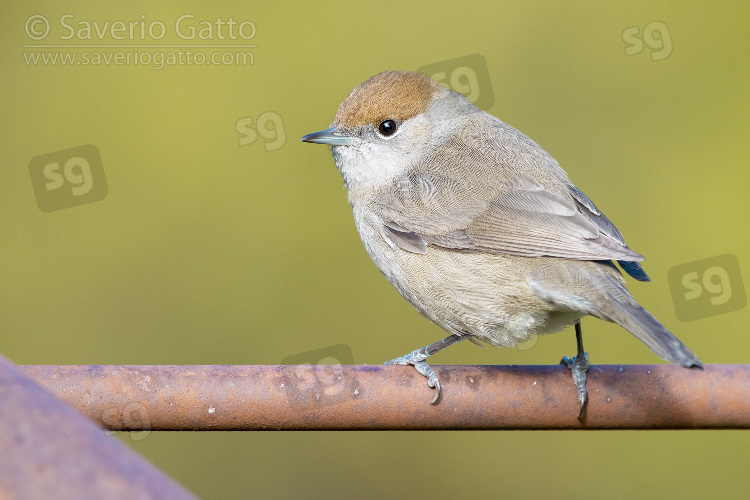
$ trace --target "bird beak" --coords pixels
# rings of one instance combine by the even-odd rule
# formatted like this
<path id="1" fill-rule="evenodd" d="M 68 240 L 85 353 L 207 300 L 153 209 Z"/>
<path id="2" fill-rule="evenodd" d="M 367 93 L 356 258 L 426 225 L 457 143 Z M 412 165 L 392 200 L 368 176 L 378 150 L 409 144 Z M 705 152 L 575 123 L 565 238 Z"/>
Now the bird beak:
<path id="1" fill-rule="evenodd" d="M 324 144 L 334 146 L 347 145 L 351 145 L 359 141 L 359 138 L 353 136 L 349 136 L 342 133 L 335 128 L 331 128 L 329 129 L 308 134 L 301 138 L 300 141 L 304 142 Z"/>

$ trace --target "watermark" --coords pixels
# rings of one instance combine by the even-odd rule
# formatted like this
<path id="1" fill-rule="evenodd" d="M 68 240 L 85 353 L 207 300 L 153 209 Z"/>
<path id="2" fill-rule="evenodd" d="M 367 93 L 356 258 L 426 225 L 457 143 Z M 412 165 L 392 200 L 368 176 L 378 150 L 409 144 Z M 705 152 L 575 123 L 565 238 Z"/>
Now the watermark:
<path id="1" fill-rule="evenodd" d="M 283 387 L 286 391 L 289 404 L 294 410 L 303 412 L 322 407 L 340 404 L 357 398 L 360 394 L 359 382 L 355 371 L 349 371 L 345 374 L 341 365 L 353 365 L 354 361 L 350 347 L 344 344 L 339 344 L 289 356 L 282 360 Z"/>
<path id="2" fill-rule="evenodd" d="M 282 117 L 278 113 L 271 111 L 261 113 L 255 120 L 252 116 L 248 116 L 238 119 L 235 124 L 235 130 L 239 134 L 238 141 L 239 146 L 245 146 L 254 144 L 260 136 L 263 141 L 263 146 L 266 151 L 274 151 L 283 147 L 286 141 L 286 135 Z"/>
<path id="3" fill-rule="evenodd" d="M 121 406 L 115 406 L 105 409 L 101 415 L 102 424 L 109 430 L 105 430 L 105 435 L 110 436 L 123 432 L 129 432 L 129 439 L 134 442 L 146 439 L 151 433 L 150 415 L 146 406 L 140 402 L 134 401 Z M 129 429 L 140 429 L 135 432 Z"/>
<path id="4" fill-rule="evenodd" d="M 641 33 L 640 26 L 635 26 L 627 28 L 622 32 L 622 40 L 626 44 L 625 51 L 626 56 L 635 55 L 641 53 L 644 49 L 644 45 L 650 49 L 650 54 L 652 61 L 659 61 L 665 59 L 671 55 L 673 50 L 671 34 L 667 25 L 661 21 L 654 21 L 645 25 Z"/>
<path id="5" fill-rule="evenodd" d="M 257 27 L 251 20 L 219 17 L 208 19 L 201 19 L 187 12 L 169 21 L 150 19 L 144 13 L 133 19 L 81 19 L 72 14 L 64 14 L 54 19 L 37 13 L 26 19 L 24 29 L 28 42 L 23 45 L 26 65 L 61 66 L 145 66 L 160 70 L 167 66 L 250 66 L 254 64 L 254 55 L 251 49 L 257 48 L 257 44 L 251 43 L 257 34 Z"/>
<path id="6" fill-rule="evenodd" d="M 494 95 L 485 58 L 479 54 L 470 55 L 423 66 L 417 69 L 417 72 L 424 74 L 445 87 L 460 93 L 476 106 L 485 111 L 490 109 L 494 104 Z"/>
<path id="7" fill-rule="evenodd" d="M 683 322 L 687 322 L 739 310 L 745 307 L 747 300 L 738 259 L 730 253 L 675 266 L 668 271 L 668 279 L 677 317 Z"/>
<path id="8" fill-rule="evenodd" d="M 539 340 L 539 335 L 531 333 L 525 341 L 516 345 L 515 349 L 519 351 L 525 351 L 533 349 L 538 344 Z"/>
<path id="9" fill-rule="evenodd" d="M 37 205 L 42 212 L 51 212 L 101 200 L 106 197 L 108 190 L 100 153 L 96 146 L 89 144 L 38 156 L 31 159 L 28 165 Z"/>
<path id="10" fill-rule="evenodd" d="M 128 50 L 88 51 L 60 51 L 24 52 L 25 63 L 29 65 L 38 66 L 140 66 L 160 70 L 168 66 L 241 66 L 254 64 L 254 55 L 250 52 L 224 51 L 200 52 L 189 48 L 172 51 L 143 51 L 143 48 L 135 47 Z"/>

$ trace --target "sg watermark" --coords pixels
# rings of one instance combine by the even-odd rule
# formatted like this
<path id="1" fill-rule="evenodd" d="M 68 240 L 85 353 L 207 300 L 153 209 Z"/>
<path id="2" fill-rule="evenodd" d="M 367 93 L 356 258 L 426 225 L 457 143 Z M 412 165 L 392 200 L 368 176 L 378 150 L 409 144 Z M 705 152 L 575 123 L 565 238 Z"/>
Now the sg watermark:
<path id="1" fill-rule="evenodd" d="M 639 25 L 627 28 L 622 32 L 622 39 L 626 45 L 625 50 L 626 56 L 640 54 L 644 49 L 644 45 L 650 49 L 650 56 L 653 61 L 659 61 L 665 59 L 671 55 L 673 50 L 671 34 L 669 29 L 665 23 L 661 21 L 654 21 L 644 25 L 642 32 Z"/>
<path id="2" fill-rule="evenodd" d="M 357 398 L 360 394 L 359 382 L 355 372 L 349 371 L 345 373 L 341 365 L 350 365 L 354 364 L 352 352 L 349 346 L 341 344 L 331 346 L 286 357 L 281 363 L 282 367 L 283 383 L 291 409 L 302 412 L 315 408 L 340 404 Z"/>
<path id="3" fill-rule="evenodd" d="M 477 107 L 483 110 L 489 110 L 494 104 L 494 95 L 485 58 L 479 54 L 470 55 L 423 66 L 417 69 L 417 72 L 424 74 L 444 86 L 462 94 Z"/>
<path id="4" fill-rule="evenodd" d="M 99 150 L 96 146 L 90 144 L 41 155 L 31 159 L 28 166 L 36 199 L 37 205 L 42 212 L 50 212 L 102 200 L 107 196 L 108 189 Z"/>
<path id="5" fill-rule="evenodd" d="M 286 141 L 286 136 L 285 129 L 282 117 L 278 113 L 271 111 L 260 113 L 255 119 L 253 116 L 248 116 L 238 119 L 235 123 L 235 130 L 239 134 L 238 141 L 239 146 L 245 146 L 254 144 L 260 136 L 263 141 L 263 146 L 266 151 L 274 151 L 283 147 Z"/>
<path id="6" fill-rule="evenodd" d="M 516 345 L 515 349 L 519 351 L 525 351 L 533 349 L 538 344 L 539 340 L 539 335 L 535 334 L 531 334 L 528 339 L 521 343 Z"/>
<path id="7" fill-rule="evenodd" d="M 194 65 L 199 66 L 223 65 L 245 66 L 254 64 L 254 55 L 251 49 L 257 48 L 257 44 L 251 43 L 257 34 L 257 27 L 251 20 L 219 17 L 211 19 L 200 19 L 192 14 L 183 14 L 170 21 L 148 18 L 144 13 L 133 19 L 101 20 L 81 19 L 72 14 L 64 14 L 55 19 L 41 14 L 35 14 L 26 19 L 24 29 L 29 42 L 23 45 L 26 65 L 63 66 L 150 66 L 158 70 L 168 66 Z"/>
<path id="8" fill-rule="evenodd" d="M 151 433 L 150 415 L 146 406 L 140 402 L 134 401 L 121 406 L 115 406 L 105 409 L 102 413 L 101 418 L 102 422 L 107 429 L 104 434 L 110 436 L 124 431 L 126 432 L 130 430 L 129 435 L 130 440 L 134 442 L 146 439 Z M 135 432 L 130 429 L 140 429 Z"/>
<path id="9" fill-rule="evenodd" d="M 735 311 L 745 307 L 747 300 L 739 264 L 737 258 L 731 254 L 722 255 L 675 266 L 668 271 L 668 279 L 677 317 L 682 321 L 686 322 Z"/>

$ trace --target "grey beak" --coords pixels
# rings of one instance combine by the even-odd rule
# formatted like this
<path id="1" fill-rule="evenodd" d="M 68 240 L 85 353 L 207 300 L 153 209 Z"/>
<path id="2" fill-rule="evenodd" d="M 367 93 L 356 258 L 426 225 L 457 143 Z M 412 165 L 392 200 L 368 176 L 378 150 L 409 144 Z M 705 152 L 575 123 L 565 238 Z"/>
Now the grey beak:
<path id="1" fill-rule="evenodd" d="M 300 141 L 304 142 L 324 144 L 333 146 L 346 145 L 350 145 L 360 140 L 356 137 L 344 135 L 335 128 L 331 128 L 329 129 L 308 134 L 301 138 Z"/>

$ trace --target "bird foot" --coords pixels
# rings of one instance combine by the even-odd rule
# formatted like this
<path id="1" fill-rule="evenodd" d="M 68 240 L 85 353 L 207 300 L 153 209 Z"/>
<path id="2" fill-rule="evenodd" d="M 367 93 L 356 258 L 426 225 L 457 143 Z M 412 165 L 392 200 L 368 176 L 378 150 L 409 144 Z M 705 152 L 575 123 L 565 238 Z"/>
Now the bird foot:
<path id="1" fill-rule="evenodd" d="M 563 357 L 560 363 L 564 365 L 571 370 L 572 377 L 577 390 L 578 400 L 580 404 L 580 408 L 578 416 L 580 420 L 587 402 L 587 392 L 586 385 L 587 377 L 586 373 L 589 368 L 589 362 L 588 355 L 585 351 L 582 356 L 580 354 L 572 358 L 567 356 Z"/>
<path id="2" fill-rule="evenodd" d="M 435 404 L 439 399 L 441 387 L 437 374 L 425 361 L 428 356 L 424 351 L 426 349 L 418 349 L 406 355 L 389 361 L 383 364 L 390 365 L 412 365 L 421 374 L 427 378 L 428 386 L 437 390 L 431 404 Z"/>

